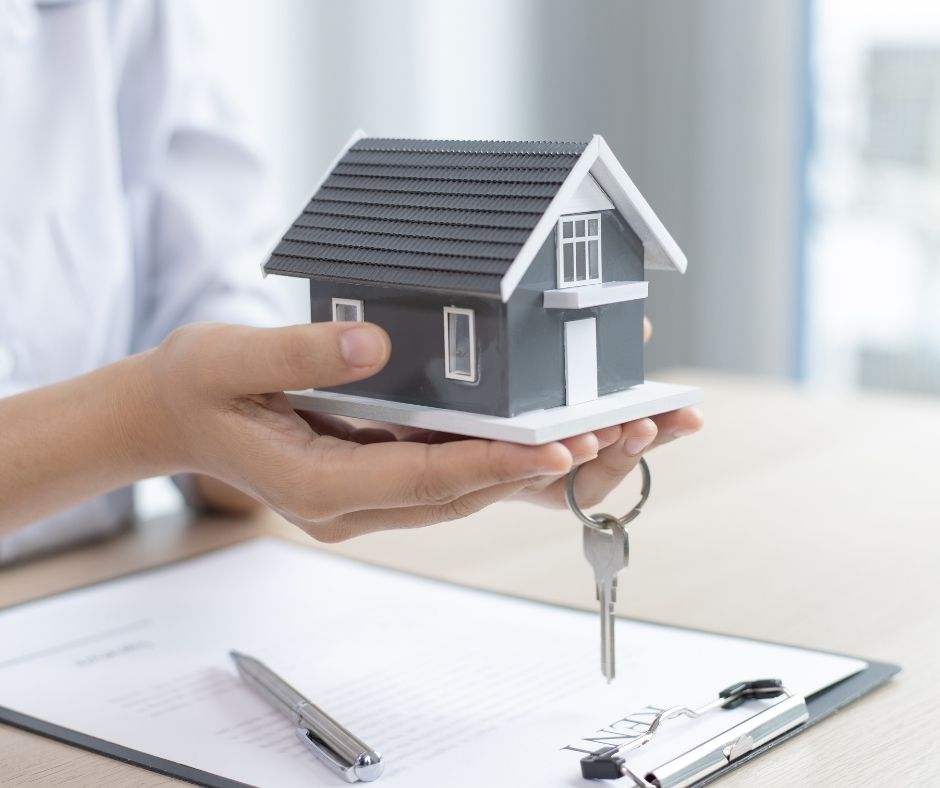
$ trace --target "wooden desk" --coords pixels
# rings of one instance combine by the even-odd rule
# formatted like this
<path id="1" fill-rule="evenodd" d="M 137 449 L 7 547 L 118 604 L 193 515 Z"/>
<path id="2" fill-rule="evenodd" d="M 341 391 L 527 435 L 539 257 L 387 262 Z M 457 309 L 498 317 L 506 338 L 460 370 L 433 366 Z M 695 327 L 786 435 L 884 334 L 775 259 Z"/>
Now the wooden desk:
<path id="1" fill-rule="evenodd" d="M 935 743 L 940 720 L 940 617 L 934 611 L 940 596 L 940 461 L 940 401 L 886 396 L 819 396 L 775 384 L 696 372 L 676 374 L 673 379 L 700 382 L 706 389 L 707 428 L 702 434 L 657 451 L 651 458 L 654 476 L 651 504 L 632 530 L 633 563 L 622 578 L 620 611 L 641 617 L 899 662 L 904 672 L 890 684 L 724 780 L 726 786 L 875 785 L 887 780 L 900 785 L 940 784 L 940 752 Z M 592 579 L 581 557 L 580 529 L 567 512 L 547 512 L 520 504 L 504 504 L 463 521 L 419 531 L 381 533 L 324 549 L 429 575 L 588 608 L 594 607 Z M 263 534 L 311 541 L 297 530 L 270 516 L 247 522 L 174 520 L 147 524 L 110 541 L 0 572 L 0 606 L 33 598 Z M 0 783 L 6 786 L 36 784 L 156 786 L 177 781 L 0 725 Z M 637 489 L 631 481 L 604 506 L 616 512 L 630 503 Z"/>

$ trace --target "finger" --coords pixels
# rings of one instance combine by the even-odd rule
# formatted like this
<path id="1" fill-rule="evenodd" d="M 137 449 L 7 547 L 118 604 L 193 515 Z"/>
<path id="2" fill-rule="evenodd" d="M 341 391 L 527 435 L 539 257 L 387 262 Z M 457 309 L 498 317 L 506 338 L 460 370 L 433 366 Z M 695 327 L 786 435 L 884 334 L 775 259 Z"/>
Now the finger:
<path id="1" fill-rule="evenodd" d="M 581 465 L 594 459 L 600 451 L 615 443 L 621 437 L 621 425 L 618 424 L 598 430 L 593 433 L 595 441 L 591 442 L 589 438 L 578 444 L 571 444 L 577 439 L 567 439 L 562 441 L 573 455 L 573 465 Z M 559 477 L 555 476 L 544 476 L 528 482 L 525 488 L 529 494 L 543 490 L 556 482 Z M 585 436 L 578 436 L 578 440 L 583 439 Z"/>
<path id="2" fill-rule="evenodd" d="M 643 325 L 643 340 L 644 344 L 648 342 L 652 335 L 652 325 L 648 317 L 644 316 Z"/>
<path id="3" fill-rule="evenodd" d="M 319 540 L 326 542 L 338 542 L 369 533 L 392 529 L 412 529 L 464 518 L 516 493 L 522 488 L 524 482 L 512 482 L 494 486 L 470 493 L 446 504 L 357 511 L 341 516 L 330 522 L 319 524 L 301 524 L 305 531 Z"/>
<path id="4" fill-rule="evenodd" d="M 305 456 L 295 465 L 292 482 L 310 498 L 301 504 L 314 514 L 311 519 L 325 519 L 364 509 L 446 504 L 472 492 L 495 485 L 546 475 L 558 475 L 567 472 L 573 462 L 570 452 L 560 443 L 531 446 L 471 439 L 431 445 L 397 441 L 359 446 L 330 438 L 321 438 L 313 443 L 313 456 Z"/>
<path id="5" fill-rule="evenodd" d="M 597 456 L 599 449 L 599 440 L 595 434 L 592 432 L 575 436 L 562 440 L 561 443 L 568 449 L 572 456 L 574 465 L 580 465 L 593 459 Z"/>
<path id="6" fill-rule="evenodd" d="M 254 328 L 242 326 L 216 325 L 201 326 L 187 338 L 198 343 L 203 376 L 212 390 L 231 395 L 256 394 L 296 389 L 318 388 L 338 385 L 366 378 L 378 372 L 387 362 L 391 349 L 391 343 L 386 333 L 379 327 L 366 323 L 325 322 L 276 328 Z"/>
<path id="7" fill-rule="evenodd" d="M 648 418 L 622 424 L 622 437 L 615 443 L 600 451 L 596 459 L 584 464 L 580 468 L 575 481 L 575 496 L 580 506 L 589 507 L 600 503 L 635 468 L 644 452 L 653 442 L 657 433 L 655 422 Z M 565 479 L 559 479 L 546 486 L 539 493 L 537 485 L 527 485 L 527 491 L 534 494 L 537 501 L 546 505 L 561 507 L 565 506 Z"/>
<path id="8" fill-rule="evenodd" d="M 689 436 L 701 430 L 704 424 L 704 415 L 698 407 L 688 407 L 651 417 L 657 424 L 658 432 L 657 437 L 653 444 L 654 447 L 668 443 L 678 438 Z"/>
<path id="9" fill-rule="evenodd" d="M 594 430 L 594 434 L 598 442 L 598 449 L 601 450 L 611 445 L 621 438 L 622 432 L 622 425 L 618 424 L 598 430 Z"/>
<path id="10" fill-rule="evenodd" d="M 623 481 L 624 477 L 634 469 L 643 453 L 653 442 L 657 433 L 656 425 L 651 419 L 646 418 L 623 424 L 621 439 L 615 444 L 600 452 L 597 459 L 581 467 L 575 482 L 575 495 L 579 503 L 584 506 L 593 506 L 599 503 Z"/>

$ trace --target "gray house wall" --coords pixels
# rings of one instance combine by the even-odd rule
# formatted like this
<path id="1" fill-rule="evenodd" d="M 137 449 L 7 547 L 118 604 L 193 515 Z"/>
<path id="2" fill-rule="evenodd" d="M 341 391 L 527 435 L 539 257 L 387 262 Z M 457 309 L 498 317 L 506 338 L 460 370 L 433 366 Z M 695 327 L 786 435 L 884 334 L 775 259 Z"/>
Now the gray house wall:
<path id="1" fill-rule="evenodd" d="M 363 319 L 381 326 L 389 333 L 392 343 L 392 355 L 386 367 L 374 377 L 328 390 L 401 402 L 498 415 L 508 414 L 508 401 L 505 371 L 507 361 L 503 315 L 506 307 L 499 299 L 370 285 L 362 285 L 324 280 L 311 280 L 311 318 L 313 322 L 332 321 L 332 298 L 347 298 L 363 300 Z M 476 334 L 478 380 L 474 383 L 450 379 L 445 377 L 443 309 L 446 305 L 473 309 Z"/>
<path id="2" fill-rule="evenodd" d="M 362 299 L 364 319 L 382 326 L 391 336 L 393 350 L 388 365 L 374 377 L 329 390 L 388 400 L 504 416 L 565 404 L 564 322 L 589 317 L 597 318 L 598 395 L 613 393 L 643 381 L 642 322 L 645 302 L 638 300 L 578 310 L 544 309 L 543 291 L 557 287 L 555 232 L 547 238 L 507 305 L 493 298 L 311 279 L 311 318 L 313 322 L 332 321 L 332 298 Z M 642 243 L 615 211 L 601 213 L 602 281 L 636 281 L 644 279 Z M 475 310 L 478 379 L 474 384 L 445 377 L 443 309 L 447 305 Z"/>
<path id="3" fill-rule="evenodd" d="M 625 389 L 644 381 L 643 364 L 642 324 L 645 301 L 639 300 L 574 310 L 546 309 L 542 306 L 544 290 L 557 288 L 556 240 L 554 231 L 543 245 L 507 305 L 507 334 L 509 338 L 509 399 L 511 415 L 533 410 L 564 405 L 565 399 L 564 325 L 566 321 L 593 317 L 597 318 L 598 394 L 604 395 Z M 602 212 L 601 227 L 602 281 L 642 281 L 644 277 L 642 242 L 615 211 Z"/>

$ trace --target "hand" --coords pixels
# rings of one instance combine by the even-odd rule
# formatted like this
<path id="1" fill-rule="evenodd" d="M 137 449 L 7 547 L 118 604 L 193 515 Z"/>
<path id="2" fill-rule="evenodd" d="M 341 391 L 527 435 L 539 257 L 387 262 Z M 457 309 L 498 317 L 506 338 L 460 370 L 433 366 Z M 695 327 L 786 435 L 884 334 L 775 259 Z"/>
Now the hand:
<path id="1" fill-rule="evenodd" d="M 587 508 L 599 504 L 634 469 L 645 452 L 680 437 L 693 434 L 701 429 L 704 420 L 700 409 L 691 407 L 629 422 L 571 438 L 562 442 L 572 454 L 574 464 L 582 466 L 575 481 L 575 496 L 580 506 Z M 565 477 L 536 478 L 523 487 L 515 496 L 554 508 L 567 507 L 565 496 Z M 644 318 L 644 343 L 650 339 L 652 328 L 648 320 Z"/>
<path id="2" fill-rule="evenodd" d="M 260 329 L 212 324 L 193 324 L 174 331 L 147 359 L 150 372 L 146 395 L 153 399 L 152 416 L 136 439 L 173 472 L 201 473 L 218 479 L 263 502 L 319 540 L 337 541 L 374 530 L 420 526 L 465 516 L 522 489 L 524 485 L 542 477 L 557 478 L 569 471 L 574 458 L 566 446 L 558 442 L 535 447 L 483 440 L 464 440 L 438 444 L 396 440 L 387 430 L 359 429 L 328 417 L 298 415 L 290 406 L 283 390 L 340 385 L 372 376 L 386 364 L 391 344 L 382 329 L 370 324 L 319 323 L 274 329 Z"/>

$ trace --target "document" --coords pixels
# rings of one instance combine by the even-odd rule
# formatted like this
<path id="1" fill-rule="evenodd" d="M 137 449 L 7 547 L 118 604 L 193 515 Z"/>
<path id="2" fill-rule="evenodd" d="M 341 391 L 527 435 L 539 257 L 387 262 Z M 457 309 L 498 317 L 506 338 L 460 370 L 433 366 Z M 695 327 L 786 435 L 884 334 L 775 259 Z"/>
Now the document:
<path id="1" fill-rule="evenodd" d="M 151 756 L 255 786 L 346 786 L 295 739 L 292 723 L 241 682 L 227 653 L 232 648 L 257 657 L 383 756 L 387 768 L 377 785 L 390 787 L 583 786 L 579 761 L 585 753 L 617 739 L 645 709 L 705 704 L 727 685 L 751 678 L 780 677 L 793 692 L 808 695 L 866 668 L 864 661 L 806 650 L 626 620 L 617 621 L 618 678 L 609 686 L 599 674 L 597 615 L 474 590 L 370 566 L 278 540 L 259 539 L 154 570 L 0 611 L 0 707 Z M 641 749 L 639 767 L 677 753 L 746 719 L 774 701 L 762 701 L 713 712 L 699 720 L 676 719 L 663 724 L 661 742 Z"/>

